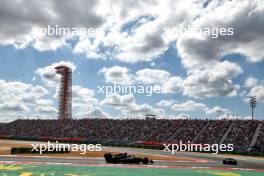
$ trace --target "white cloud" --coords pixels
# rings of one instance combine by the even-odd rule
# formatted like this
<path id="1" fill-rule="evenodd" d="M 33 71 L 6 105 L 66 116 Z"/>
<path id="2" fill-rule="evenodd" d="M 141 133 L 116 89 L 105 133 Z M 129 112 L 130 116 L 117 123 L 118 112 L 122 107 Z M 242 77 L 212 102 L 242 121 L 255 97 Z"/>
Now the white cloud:
<path id="1" fill-rule="evenodd" d="M 164 114 L 164 110 L 162 109 L 157 109 L 152 107 L 151 105 L 145 103 L 143 104 L 133 104 L 129 107 L 124 107 L 126 108 L 122 109 L 121 113 L 123 114 L 130 115 L 132 114 L 138 116 L 145 117 L 146 114 L 155 114 L 159 116 L 159 115 Z"/>
<path id="2" fill-rule="evenodd" d="M 53 105 L 53 101 L 49 99 L 39 99 L 36 101 L 37 105 L 46 106 L 52 106 Z"/>
<path id="3" fill-rule="evenodd" d="M 248 95 L 249 96 L 256 96 L 257 100 L 263 102 L 264 102 L 264 85 L 257 85 L 253 87 L 252 87 L 249 92 Z"/>
<path id="4" fill-rule="evenodd" d="M 210 1 L 207 7 L 203 7 L 204 1 L 193 0 L 189 1 L 180 0 L 176 2 L 172 0 L 152 1 L 145 0 L 136 2 L 128 0 L 88 1 L 56 2 L 48 0 L 44 2 L 31 0 L 27 3 L 20 1 L 2 3 L 0 10 L 1 14 L 0 45 L 12 45 L 18 48 L 24 48 L 30 45 L 40 51 L 55 50 L 63 46 L 73 48 L 73 53 L 84 54 L 89 58 L 117 60 L 124 62 L 133 63 L 142 61 L 149 62 L 152 67 L 157 66 L 153 60 L 163 54 L 171 45 L 176 43 L 177 52 L 188 74 L 184 77 L 173 75 L 164 70 L 146 68 L 138 71 L 134 74 L 126 67 L 117 66 L 110 68 L 104 68 L 100 72 L 104 74 L 107 83 L 130 84 L 139 81 L 148 84 L 161 84 L 164 93 L 179 93 L 185 96 L 200 98 L 227 96 L 236 96 L 241 86 L 234 84 L 233 79 L 243 72 L 242 68 L 237 64 L 229 61 L 224 61 L 223 57 L 227 57 L 231 54 L 238 54 L 244 56 L 250 62 L 262 62 L 264 57 L 263 51 L 264 47 L 263 40 L 263 30 L 264 8 L 263 3 L 259 0 L 229 1 Z M 8 82 L 8 88 L 4 87 L 0 92 L 10 96 L 1 96 L 1 109 L 13 109 L 25 111 L 36 105 L 36 109 L 46 108 L 51 110 L 53 105 L 50 100 L 44 101 L 43 96 L 47 90 L 43 87 L 34 86 L 27 89 L 28 84 L 12 83 Z M 104 31 L 93 36 L 80 35 L 76 43 L 67 41 L 65 37 L 46 37 L 37 35 L 31 27 L 46 27 L 47 24 L 56 25 L 63 27 L 102 27 Z M 178 36 L 173 29 L 188 26 L 195 27 L 208 27 L 213 28 L 218 26 L 227 27 L 234 27 L 234 36 L 220 36 L 216 39 L 195 35 L 191 31 Z M 92 90 L 80 86 L 74 88 L 73 106 L 77 108 L 84 108 L 89 112 L 100 112 L 94 108 L 98 103 Z M 54 68 L 59 62 L 43 68 L 39 68 L 36 72 L 44 82 L 46 86 L 58 86 L 59 75 L 55 73 Z M 249 89 L 248 95 L 256 95 L 259 101 L 264 101 L 263 85 L 254 78 L 250 76 L 246 81 L 244 86 Z M 131 112 L 150 111 L 156 111 L 148 104 L 137 105 L 132 97 L 129 106 Z M 64 63 L 76 70 L 76 65 L 70 62 Z M 161 106 L 171 106 L 169 102 L 159 102 Z M 120 97 L 114 97 L 121 100 L 125 101 Z M 11 104 L 9 100 L 16 100 Z M 119 101 L 113 100 L 113 104 Z M 1 84 L 6 86 L 7 82 Z"/>
<path id="5" fill-rule="evenodd" d="M 258 82 L 259 81 L 255 78 L 251 76 L 247 78 L 244 85 L 246 88 L 250 88 L 256 86 Z"/>
<path id="6" fill-rule="evenodd" d="M 185 95 L 197 98 L 213 97 L 224 96 L 236 96 L 238 91 L 240 87 L 239 85 L 234 85 L 231 79 L 237 76 L 244 71 L 242 69 L 237 63 L 232 63 L 228 61 L 223 61 L 210 66 L 209 65 L 205 67 L 196 69 L 189 73 L 188 77 L 184 80 L 183 85 L 183 95 Z"/>
<path id="7" fill-rule="evenodd" d="M 46 27 L 49 25 L 55 26 L 56 25 L 63 27 L 99 27 L 102 23 L 102 17 L 96 13 L 97 1 L 89 0 L 74 0 L 69 2 L 48 0 L 44 2 L 40 2 L 36 0 L 30 0 L 26 2 L 24 1 L 19 1 L 7 2 L 1 3 L 0 11 L 1 13 L 1 19 L 0 25 L 2 26 L 0 30 L 0 44 L 5 45 L 13 45 L 17 48 L 24 48 L 29 45 L 32 44 L 33 47 L 40 51 L 50 50 L 54 50 L 66 45 L 64 37 L 47 37 L 38 35 L 31 29 L 39 27 Z"/>
<path id="8" fill-rule="evenodd" d="M 163 54 L 170 47 L 172 43 L 177 43 L 177 49 L 183 64 L 186 68 L 191 68 L 219 61 L 225 56 L 234 53 L 240 54 L 246 56 L 247 60 L 254 62 L 262 61 L 264 57 L 262 51 L 264 47 L 263 40 L 263 33 L 264 29 L 262 24 L 264 11 L 264 7 L 260 0 L 228 1 L 212 1 L 204 8 L 204 1 L 191 0 L 187 2 L 184 0 L 172 1 L 174 0 L 152 1 L 145 0 L 138 2 L 128 0 L 124 1 L 118 0 L 100 1 L 86 0 L 75 0 L 70 2 L 54 1 L 48 0 L 41 3 L 36 0 L 29 0 L 29 2 L 21 2 L 19 1 L 2 3 L 0 10 L 2 19 L 0 33 L 0 44 L 5 45 L 13 45 L 18 48 L 23 48 L 31 44 L 35 48 L 40 51 L 51 50 L 55 50 L 63 46 L 72 47 L 74 53 L 83 53 L 89 58 L 112 59 L 131 63 L 135 63 L 141 61 L 147 61 L 151 62 L 156 58 Z M 59 37 L 46 37 L 37 35 L 33 29 L 37 27 L 45 27 L 49 24 L 64 27 L 101 27 L 103 31 L 92 36 L 88 36 L 81 34 L 77 39 L 76 45 L 66 40 L 73 36 Z M 220 36 L 214 39 L 210 37 L 203 37 L 196 35 L 191 31 L 179 35 L 174 31 L 177 29 L 189 27 L 193 28 L 208 27 L 212 29 L 216 27 L 230 27 L 234 28 L 234 36 Z"/>
<path id="9" fill-rule="evenodd" d="M 111 118 L 111 116 L 107 113 L 104 112 L 101 108 L 97 107 L 94 108 L 90 110 L 77 112 L 75 115 L 75 118 L 79 119 L 82 118 Z"/>
<path id="10" fill-rule="evenodd" d="M 138 81 L 140 81 L 147 84 L 162 84 L 167 81 L 169 80 L 170 74 L 170 73 L 164 70 L 156 69 L 152 69 L 146 68 L 141 70 L 140 70 L 135 73 L 135 79 Z"/>
<path id="11" fill-rule="evenodd" d="M 234 53 L 245 55 L 247 59 L 254 62 L 261 61 L 264 57 L 260 52 L 264 47 L 262 42 L 263 31 L 262 26 L 264 8 L 259 0 L 246 0 L 241 3 L 238 1 L 211 1 L 207 7 L 203 7 L 204 2 L 193 0 L 188 2 L 179 0 L 179 1 L 164 0 L 154 2 L 144 1 L 132 4 L 130 1 L 112 1 L 101 3 L 98 7 L 98 11 L 103 17 L 107 16 L 103 25 L 105 33 L 97 36 L 95 40 L 89 39 L 80 41 L 77 45 L 85 46 L 78 53 L 86 53 L 88 58 L 108 58 L 118 60 L 125 62 L 134 63 L 141 61 L 152 61 L 166 51 L 172 43 L 177 42 L 177 49 L 183 63 L 186 68 L 190 68 L 211 63 L 221 60 L 224 56 Z M 176 30 L 187 27 L 195 28 L 208 27 L 212 29 L 216 27 L 234 28 L 234 36 L 220 36 L 217 38 L 206 37 L 195 35 L 192 31 L 177 35 Z M 104 45 L 105 50 L 97 49 Z"/>
<path id="12" fill-rule="evenodd" d="M 87 58 L 94 59 L 105 59 L 104 55 L 98 52 L 99 42 L 98 44 L 92 43 L 93 42 L 89 39 L 85 38 L 86 39 L 80 39 L 80 40 L 75 46 L 73 49 L 73 53 L 80 54 L 85 53 Z M 98 35 L 97 37 L 99 37 Z"/>
<path id="13" fill-rule="evenodd" d="M 59 81 L 60 77 L 60 75 L 56 73 L 55 67 L 60 66 L 66 66 L 72 69 L 72 71 L 73 73 L 76 69 L 76 65 L 73 63 L 69 61 L 59 61 L 61 62 L 57 62 L 50 65 L 42 68 L 38 68 L 36 71 L 36 72 L 40 77 L 45 84 L 45 85 L 50 86 L 58 86 Z"/>
<path id="14" fill-rule="evenodd" d="M 171 107 L 175 102 L 175 100 L 171 100 L 173 99 L 169 100 L 162 100 L 156 104 L 158 105 L 156 106 L 163 107 Z"/>
<path id="15" fill-rule="evenodd" d="M 35 37 L 34 36 L 35 40 L 32 45 L 33 47 L 39 51 L 43 52 L 44 51 L 54 51 L 58 49 L 63 47 L 64 46 L 70 47 L 68 43 L 67 45 L 65 38 L 56 38 L 44 36 L 39 36 L 41 37 Z"/>
<path id="16" fill-rule="evenodd" d="M 204 10 L 204 12 L 190 25 L 194 28 L 205 27 L 213 28 L 217 27 L 234 28 L 234 36 L 220 36 L 217 38 L 193 35 L 190 31 L 181 36 L 177 43 L 177 48 L 182 59 L 183 65 L 187 68 L 191 68 L 203 65 L 211 64 L 222 59 L 222 57 L 232 54 L 240 54 L 246 56 L 247 60 L 254 62 L 262 61 L 264 57 L 263 52 L 258 52 L 263 50 L 264 46 L 263 41 L 264 27 L 262 23 L 264 19 L 264 7 L 260 0 L 247 0 L 243 1 L 223 1 L 215 6 L 211 6 Z"/>
<path id="17" fill-rule="evenodd" d="M 213 114 L 220 115 L 229 114 L 232 112 L 230 110 L 223 108 L 222 108 L 218 106 L 214 106 L 213 108 L 207 110 L 206 113 L 207 114 Z"/>
<path id="18" fill-rule="evenodd" d="M 132 94 L 124 95 L 114 94 L 110 94 L 105 97 L 105 99 L 100 102 L 101 105 L 105 105 L 110 106 L 118 110 L 119 110 L 122 115 L 132 115 L 141 117 L 145 117 L 146 114 L 163 114 L 165 110 L 161 109 L 156 109 L 151 106 L 150 105 L 145 103 L 140 105 L 136 103 L 133 95 Z"/>
<path id="19" fill-rule="evenodd" d="M 184 113 L 179 113 L 181 114 L 177 115 L 176 119 L 190 119 L 192 117 L 188 114 Z"/>
<path id="20" fill-rule="evenodd" d="M 264 81 L 262 80 L 258 80 L 258 79 L 251 76 L 247 78 L 244 84 L 244 87 L 247 89 L 242 92 L 241 97 L 243 97 L 243 101 L 249 103 L 249 97 L 254 96 L 257 98 L 257 102 L 263 102 L 264 104 Z"/>
<path id="21" fill-rule="evenodd" d="M 29 109 L 26 105 L 25 103 L 16 101 L 15 100 L 13 101 L 3 103 L 0 105 L 0 109 L 4 111 L 29 111 Z"/>
<path id="22" fill-rule="evenodd" d="M 207 109 L 207 106 L 206 105 L 202 103 L 198 103 L 191 100 L 181 103 L 176 103 L 172 105 L 171 109 L 175 110 L 176 111 L 194 111 L 203 110 L 203 111 Z"/>
<path id="23" fill-rule="evenodd" d="M 239 64 L 227 61 L 217 62 L 212 65 L 209 65 L 190 70 L 188 72 L 186 77 L 182 77 L 174 75 L 171 75 L 168 71 L 159 69 L 153 69 L 147 68 L 139 70 L 134 74 L 128 73 L 129 72 L 128 68 L 124 67 L 115 66 L 110 68 L 102 68 L 98 73 L 104 73 L 105 78 L 107 82 L 119 84 L 126 84 L 139 83 L 147 84 L 160 85 L 162 93 L 166 94 L 171 93 L 180 93 L 183 95 L 196 98 L 218 97 L 221 96 L 236 96 L 240 88 L 239 84 L 234 84 L 232 80 L 234 78 L 243 72 L 243 71 Z"/>
<path id="24" fill-rule="evenodd" d="M 56 106 L 54 108 L 55 101 L 51 99 L 53 92 L 51 88 L 50 91 L 44 87 L 37 85 L 28 84 L 21 82 L 7 82 L 3 80 L 0 80 L 0 98 L 1 104 L 0 106 L 1 112 L 7 112 L 5 115 L 13 119 L 21 118 L 21 115 L 28 116 L 36 114 L 40 115 L 43 114 L 52 114 L 56 116 L 57 110 Z M 82 117 L 90 117 L 89 114 L 95 116 L 100 114 L 105 117 L 106 113 L 98 107 L 98 100 L 94 96 L 94 91 L 90 89 L 77 85 L 73 85 L 72 90 L 73 116 L 80 115 L 82 114 Z M 58 65 L 65 65 L 71 67 L 73 71 L 77 68 L 72 62 L 66 62 L 62 61 L 43 68 L 39 68 L 36 72 L 41 77 L 44 82 L 44 85 L 58 87 L 58 80 L 55 75 L 54 68 Z M 20 113 L 15 115 L 15 112 Z M 54 94 L 57 95 L 58 93 Z"/>
<path id="25" fill-rule="evenodd" d="M 94 95 L 94 91 L 90 89 L 82 87 L 82 86 L 77 85 L 73 85 L 72 90 L 72 96 L 74 100 L 76 98 L 77 99 L 81 97 L 85 100 L 85 99 L 89 97 L 93 97 Z"/>
<path id="26" fill-rule="evenodd" d="M 163 83 L 162 92 L 165 93 L 179 93 L 183 91 L 184 88 L 183 85 L 184 87 L 183 83 L 184 85 L 183 79 L 185 79 L 178 76 L 172 76 L 168 79 L 170 80 L 168 80 Z"/>
<path id="27" fill-rule="evenodd" d="M 103 73 L 105 77 L 106 82 L 111 83 L 123 85 L 131 84 L 132 79 L 130 74 L 129 73 L 129 69 L 125 67 L 116 66 L 112 66 L 114 67 L 108 68 L 103 67 L 100 71 L 99 69 L 99 73 Z"/>
<path id="28" fill-rule="evenodd" d="M 0 100 L 1 102 L 0 107 L 1 111 L 0 120 L 1 122 L 4 117 L 8 121 L 16 119 L 21 118 L 21 115 L 25 114 L 32 115 L 37 113 L 41 113 L 45 112 L 54 113 L 56 112 L 56 108 L 53 107 L 53 101 L 49 99 L 45 99 L 44 96 L 48 95 L 49 91 L 43 87 L 38 85 L 34 85 L 16 81 L 17 82 L 8 82 L 4 80 L 0 80 Z"/>
<path id="29" fill-rule="evenodd" d="M 51 106 L 39 106 L 41 107 L 36 107 L 35 110 L 36 112 L 45 113 L 57 113 L 57 109 Z"/>
<path id="30" fill-rule="evenodd" d="M 119 107 L 129 106 L 129 105 L 133 104 L 135 100 L 134 101 L 134 96 L 132 94 L 124 95 L 123 96 L 119 94 L 109 94 L 111 95 L 107 95 L 104 100 L 101 101 L 100 104 L 105 105 L 113 106 L 118 108 Z"/>
<path id="31" fill-rule="evenodd" d="M 243 72 L 242 68 L 238 64 L 227 61 L 217 62 L 212 65 L 208 65 L 200 68 L 189 70 L 186 77 L 182 77 L 173 75 L 171 75 L 165 71 L 163 72 L 168 74 L 156 78 L 162 86 L 162 93 L 180 93 L 183 95 L 196 98 L 216 97 L 223 96 L 236 96 L 238 91 L 241 87 L 239 85 L 233 84 L 232 79 L 234 78 Z M 144 79 L 147 83 L 147 80 L 152 80 L 151 74 L 146 74 Z M 157 75 L 162 75 L 160 69 L 160 73 Z"/>
<path id="32" fill-rule="evenodd" d="M 77 85 L 73 85 L 72 90 L 72 99 L 73 113 L 73 117 L 78 119 L 85 118 L 109 118 L 112 116 L 111 115 L 103 111 L 99 106 L 97 98 L 95 96 L 94 90 L 84 87 Z"/>
<path id="33" fill-rule="evenodd" d="M 74 115 L 81 116 L 81 114 L 83 115 L 87 115 L 91 112 L 95 110 L 96 106 L 98 105 L 98 101 L 94 96 L 94 91 L 90 89 L 78 85 L 74 85 L 72 88 L 72 103 Z M 88 115 L 87 117 L 89 117 Z"/>
<path id="34" fill-rule="evenodd" d="M 192 21 L 192 20 L 198 13 L 203 3 L 198 3 L 194 0 L 189 3 L 181 0 L 176 2 L 169 0 L 150 2 L 148 1 L 134 2 L 127 0 L 129 1 L 115 1 L 101 2 L 96 11 L 104 17 L 104 22 L 102 26 L 104 30 L 104 33 L 97 34 L 95 38 L 80 39 L 74 49 L 74 53 L 83 53 L 90 59 L 112 59 L 130 63 L 135 63 L 141 61 L 151 61 L 164 53 L 169 47 L 171 43 L 175 41 L 178 36 L 172 33 L 166 32 L 165 28 L 178 27 Z"/>
<path id="35" fill-rule="evenodd" d="M 111 117 L 111 116 L 103 111 L 101 110 L 103 109 L 101 109 L 97 107 L 98 108 L 93 109 L 90 113 L 91 118 L 92 117 L 101 118 L 109 117 L 107 118 Z"/>
<path id="36" fill-rule="evenodd" d="M 152 62 L 149 64 L 153 67 L 157 66 L 156 65 L 156 62 Z"/>

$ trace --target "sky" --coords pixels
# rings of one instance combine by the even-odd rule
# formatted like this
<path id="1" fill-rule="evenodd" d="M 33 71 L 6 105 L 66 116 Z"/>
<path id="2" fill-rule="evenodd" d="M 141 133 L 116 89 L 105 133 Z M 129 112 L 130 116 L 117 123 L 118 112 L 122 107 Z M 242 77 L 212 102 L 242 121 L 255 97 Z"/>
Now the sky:
<path id="1" fill-rule="evenodd" d="M 26 1 L 14 0 L 6 1 L 0 0 L 0 122 L 7 122 L 19 119 L 31 118 L 52 119 L 57 118 L 59 80 L 60 76 L 53 69 L 60 64 L 72 68 L 72 104 L 73 118 L 144 118 L 146 114 L 154 114 L 159 118 L 205 118 L 210 119 L 233 118 L 240 118 L 247 119 L 251 118 L 251 110 L 249 104 L 249 96 L 257 96 L 257 106 L 255 110 L 255 118 L 263 120 L 264 116 L 264 12 L 264 6 L 262 0 L 150 0 L 110 0 L 106 1 L 100 0 L 44 1 L 30 0 Z M 113 85 L 124 86 L 158 87 L 161 91 L 150 96 L 146 93 L 111 93 L 99 92 L 100 88 Z M 40 33 L 38 29 L 77 28 L 94 29 L 92 33 L 80 32 L 76 34 L 52 35 Z M 208 29 L 210 33 L 198 33 L 196 29 Z M 227 30 L 227 33 L 219 33 L 220 29 Z M 182 32 L 181 29 L 193 29 Z"/>

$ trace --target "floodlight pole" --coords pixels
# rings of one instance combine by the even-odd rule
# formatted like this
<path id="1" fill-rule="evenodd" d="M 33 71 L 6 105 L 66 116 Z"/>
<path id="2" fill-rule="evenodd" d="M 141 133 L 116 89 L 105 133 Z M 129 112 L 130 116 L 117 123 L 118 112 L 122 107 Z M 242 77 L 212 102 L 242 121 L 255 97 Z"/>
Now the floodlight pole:
<path id="1" fill-rule="evenodd" d="M 252 121 L 254 118 L 254 109 L 253 111 L 254 108 L 252 106 L 251 110 L 252 108 Z"/>
<path id="2" fill-rule="evenodd" d="M 256 97 L 257 96 L 251 96 L 250 99 L 250 105 L 252 112 L 252 120 L 254 120 L 254 107 L 255 109 L 257 104 Z"/>

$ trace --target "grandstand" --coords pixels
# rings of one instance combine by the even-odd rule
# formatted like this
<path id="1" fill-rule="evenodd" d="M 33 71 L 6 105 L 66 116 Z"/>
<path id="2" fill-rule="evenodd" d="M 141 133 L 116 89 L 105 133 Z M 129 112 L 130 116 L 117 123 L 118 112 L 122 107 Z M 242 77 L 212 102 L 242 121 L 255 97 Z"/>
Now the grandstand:
<path id="1" fill-rule="evenodd" d="M 119 120 L 107 119 L 82 119 L 78 120 L 68 120 L 64 121 L 60 120 L 18 120 L 4 124 L 0 124 L 0 136 L 3 138 L 17 138 L 15 139 L 33 138 L 37 140 L 58 139 L 72 139 L 84 141 L 94 141 L 104 143 L 119 143 L 134 144 L 140 141 L 144 141 L 156 143 L 171 142 L 177 143 L 181 141 L 186 144 L 189 140 L 193 143 L 210 144 L 217 143 L 234 144 L 235 149 L 241 151 L 253 151 L 264 152 L 264 128 L 263 121 L 251 120 L 216 120 L 186 119 L 171 120 L 163 119 L 126 119 Z"/>

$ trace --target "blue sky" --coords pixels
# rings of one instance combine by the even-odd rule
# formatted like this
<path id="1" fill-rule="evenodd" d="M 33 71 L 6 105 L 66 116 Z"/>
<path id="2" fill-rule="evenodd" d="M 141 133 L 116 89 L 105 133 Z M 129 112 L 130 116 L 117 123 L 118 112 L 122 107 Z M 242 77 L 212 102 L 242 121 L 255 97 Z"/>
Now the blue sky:
<path id="1" fill-rule="evenodd" d="M 81 11 L 77 5 L 63 4 L 69 11 L 58 10 L 61 4 L 54 4 L 50 10 L 58 17 L 47 16 L 45 10 L 49 4 L 42 4 L 32 0 L 32 6 L 15 2 L 4 4 L 8 9 L 11 4 L 17 11 L 7 12 L 1 7 L 0 12 L 4 14 L 0 23 L 7 21 L 6 25 L 0 30 L 0 95 L 0 121 L 10 121 L 19 118 L 56 118 L 57 110 L 57 93 L 59 76 L 55 72 L 53 68 L 58 65 L 65 65 L 73 68 L 73 106 L 74 118 L 85 118 L 98 117 L 119 118 L 125 116 L 142 117 L 146 114 L 155 114 L 161 118 L 231 118 L 233 113 L 241 118 L 250 118 L 251 112 L 248 101 L 248 96 L 256 96 L 258 101 L 255 111 L 257 119 L 263 119 L 264 111 L 262 107 L 264 102 L 264 57 L 263 30 L 254 28 L 263 22 L 264 9 L 258 0 L 241 3 L 225 1 L 209 1 L 205 7 L 202 2 L 191 1 L 187 3 L 167 1 L 150 4 L 147 0 L 131 5 L 129 1 L 125 2 L 113 2 L 116 6 L 100 1 L 90 4 L 84 1 L 75 1 L 83 6 L 91 8 L 91 12 Z M 98 92 L 98 86 L 114 85 L 112 84 L 153 86 L 157 84 L 164 92 L 150 96 L 143 94 L 116 94 L 106 95 Z M 81 33 L 77 36 L 51 36 L 37 34 L 32 30 L 54 24 L 61 26 L 100 28 L 101 32 L 88 35 Z M 188 31 L 176 36 L 175 30 L 189 26 L 193 28 L 232 28 L 235 34 L 228 36 L 220 34 L 217 38 Z M 36 15 L 37 22 L 26 12 L 33 12 L 33 6 L 40 10 Z M 234 9 L 232 16 L 226 16 L 225 11 Z"/>

